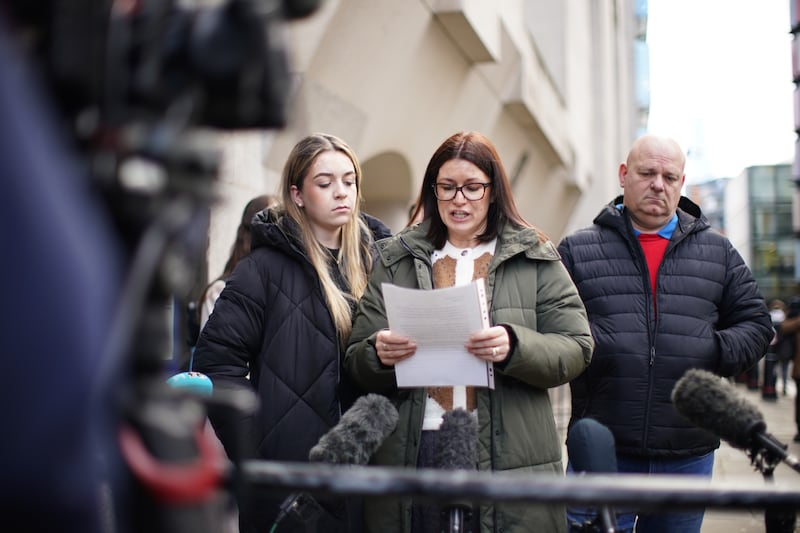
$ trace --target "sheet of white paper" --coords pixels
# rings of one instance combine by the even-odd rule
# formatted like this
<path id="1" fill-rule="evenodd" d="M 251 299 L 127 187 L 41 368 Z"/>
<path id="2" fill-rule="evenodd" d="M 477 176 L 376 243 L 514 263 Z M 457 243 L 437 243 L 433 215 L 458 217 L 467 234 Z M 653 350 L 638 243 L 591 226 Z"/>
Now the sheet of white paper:
<path id="1" fill-rule="evenodd" d="M 464 347 L 470 335 L 488 325 L 488 314 L 486 310 L 484 280 L 480 279 L 464 286 L 431 290 L 408 289 L 385 283 L 382 286 L 389 328 L 393 331 L 413 339 L 418 346 L 415 355 L 395 365 L 395 370 L 398 387 L 440 386 L 467 385 L 494 388 L 493 369 L 492 363 L 479 359 L 468 352 Z"/>

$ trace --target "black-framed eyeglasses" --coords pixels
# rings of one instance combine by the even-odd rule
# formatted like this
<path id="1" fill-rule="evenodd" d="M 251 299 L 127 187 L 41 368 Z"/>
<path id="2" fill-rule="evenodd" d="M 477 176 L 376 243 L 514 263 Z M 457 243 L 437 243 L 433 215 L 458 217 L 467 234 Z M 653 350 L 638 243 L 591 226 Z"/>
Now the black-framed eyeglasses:
<path id="1" fill-rule="evenodd" d="M 449 183 L 435 183 L 433 187 L 435 196 L 438 200 L 445 201 L 449 201 L 454 200 L 459 190 L 467 201 L 477 201 L 484 198 L 486 189 L 493 184 L 489 183 L 471 182 L 461 186 L 457 186 Z"/>

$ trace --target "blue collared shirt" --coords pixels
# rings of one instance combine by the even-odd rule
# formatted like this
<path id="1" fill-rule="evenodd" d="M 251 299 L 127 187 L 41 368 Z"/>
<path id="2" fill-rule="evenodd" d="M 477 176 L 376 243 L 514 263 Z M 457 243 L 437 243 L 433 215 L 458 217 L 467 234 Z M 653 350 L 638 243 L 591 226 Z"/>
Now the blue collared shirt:
<path id="1" fill-rule="evenodd" d="M 677 226 L 678 218 L 677 213 L 675 213 L 669 222 L 662 228 L 657 232 L 658 235 L 667 240 L 669 240 L 674 231 Z M 615 206 L 621 213 L 623 208 L 623 204 L 616 204 Z M 637 236 L 642 232 L 634 228 L 635 235 Z"/>

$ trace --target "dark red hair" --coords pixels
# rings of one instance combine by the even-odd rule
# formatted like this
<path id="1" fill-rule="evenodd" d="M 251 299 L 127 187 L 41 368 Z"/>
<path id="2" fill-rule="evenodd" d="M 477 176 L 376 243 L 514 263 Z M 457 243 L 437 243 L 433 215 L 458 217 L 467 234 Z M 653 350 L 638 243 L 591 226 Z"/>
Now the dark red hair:
<path id="1" fill-rule="evenodd" d="M 426 169 L 419 198 L 426 219 L 431 220 L 428 236 L 436 248 L 442 248 L 447 240 L 448 231 L 439 214 L 437 200 L 434 194 L 434 187 L 441 167 L 449 160 L 460 159 L 468 161 L 476 166 L 489 178 L 492 186 L 487 192 L 491 194 L 493 200 L 489 207 L 485 232 L 476 237 L 481 242 L 488 242 L 495 238 L 504 223 L 509 222 L 521 227 L 532 227 L 520 214 L 514 201 L 509 179 L 495 147 L 491 141 L 481 133 L 472 131 L 453 134 L 438 147 L 431 158 Z"/>

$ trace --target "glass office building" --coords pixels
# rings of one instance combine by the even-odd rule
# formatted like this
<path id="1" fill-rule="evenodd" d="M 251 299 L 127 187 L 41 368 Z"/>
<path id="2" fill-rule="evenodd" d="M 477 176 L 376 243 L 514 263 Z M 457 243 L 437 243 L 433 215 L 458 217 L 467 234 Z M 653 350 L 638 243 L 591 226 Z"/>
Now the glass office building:
<path id="1" fill-rule="evenodd" d="M 753 272 L 761 290 L 767 300 L 775 298 L 787 300 L 798 293 L 795 273 L 797 242 L 792 225 L 792 205 L 795 185 L 790 164 L 753 166 L 746 168 L 741 175 L 731 181 L 727 189 L 726 212 L 726 227 L 728 235 L 740 251 Z M 737 206 L 745 206 L 744 211 L 737 212 Z M 737 200 L 737 196 L 743 199 L 743 203 Z"/>

